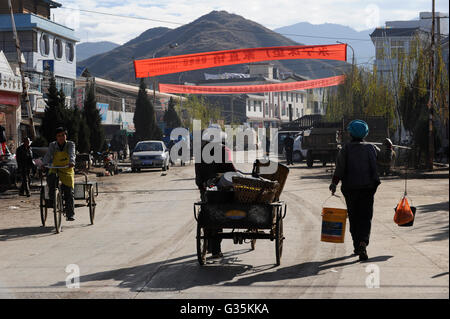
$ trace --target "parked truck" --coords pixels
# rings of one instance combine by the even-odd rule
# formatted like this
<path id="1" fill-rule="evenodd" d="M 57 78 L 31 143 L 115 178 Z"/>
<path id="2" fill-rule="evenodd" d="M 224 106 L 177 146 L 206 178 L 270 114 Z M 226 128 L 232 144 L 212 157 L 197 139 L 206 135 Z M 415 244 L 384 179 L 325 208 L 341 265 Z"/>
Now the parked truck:
<path id="1" fill-rule="evenodd" d="M 369 134 L 366 138 L 366 142 L 378 143 L 382 143 L 385 138 L 389 137 L 389 131 L 387 119 L 385 117 L 377 116 L 353 116 L 349 117 L 344 117 L 340 122 L 316 122 L 309 130 L 305 130 L 303 139 L 302 140 L 302 148 L 307 150 L 306 162 L 308 167 L 312 167 L 315 160 L 321 161 L 324 167 L 327 163 L 335 162 L 338 152 L 342 145 L 350 141 L 350 137 L 347 131 L 347 127 L 350 122 L 356 119 L 360 119 L 366 121 L 369 126 Z"/>

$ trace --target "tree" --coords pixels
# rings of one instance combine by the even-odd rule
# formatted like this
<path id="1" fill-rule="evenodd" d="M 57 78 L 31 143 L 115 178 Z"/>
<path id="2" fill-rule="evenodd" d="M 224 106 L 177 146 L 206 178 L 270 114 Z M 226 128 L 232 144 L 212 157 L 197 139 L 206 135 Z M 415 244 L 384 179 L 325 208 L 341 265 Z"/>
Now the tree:
<path id="1" fill-rule="evenodd" d="M 188 128 L 188 126 L 191 131 L 193 127 L 193 120 L 201 120 L 202 129 L 208 127 L 210 123 L 216 123 L 221 117 L 220 108 L 214 105 L 212 105 L 204 98 L 200 96 L 194 95 L 190 95 L 187 101 L 183 103 L 183 110 L 181 110 L 183 117 L 182 122 L 182 126 Z"/>
<path id="2" fill-rule="evenodd" d="M 101 151 L 104 143 L 104 132 L 103 128 L 101 124 L 101 118 L 100 113 L 97 107 L 94 84 L 90 84 L 92 85 L 87 85 L 86 92 L 87 92 L 86 97 L 84 104 L 83 117 L 85 120 L 89 131 L 90 149 L 96 152 Z"/>
<path id="3" fill-rule="evenodd" d="M 172 97 L 169 100 L 168 104 L 168 108 L 164 115 L 164 123 L 165 121 L 167 127 L 170 128 L 176 128 L 181 126 L 181 121 L 175 109 L 175 103 Z"/>
<path id="4" fill-rule="evenodd" d="M 138 141 L 153 139 L 161 139 L 162 135 L 161 130 L 157 124 L 156 117 L 153 105 L 148 97 L 147 92 L 147 88 L 145 83 L 143 79 L 141 79 L 140 86 L 136 103 L 136 107 L 134 115 L 133 120 L 135 127 L 135 135 Z"/>
<path id="5" fill-rule="evenodd" d="M 66 122 L 66 114 L 65 103 L 62 103 L 62 98 L 60 95 L 61 92 L 58 92 L 56 85 L 56 81 L 54 77 L 51 77 L 50 84 L 47 95 L 47 104 L 44 115 L 41 128 L 42 134 L 45 139 L 50 142 L 55 140 L 55 136 L 56 128 L 61 126 L 65 126 Z"/>

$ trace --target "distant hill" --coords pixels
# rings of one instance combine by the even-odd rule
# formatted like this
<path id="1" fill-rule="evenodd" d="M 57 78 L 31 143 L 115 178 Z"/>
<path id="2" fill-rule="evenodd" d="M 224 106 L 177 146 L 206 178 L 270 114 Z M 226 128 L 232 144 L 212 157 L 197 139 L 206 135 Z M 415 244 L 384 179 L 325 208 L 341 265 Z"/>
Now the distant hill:
<path id="1" fill-rule="evenodd" d="M 82 66 L 87 67 L 92 74 L 98 76 L 122 82 L 136 82 L 134 75 L 133 59 L 141 59 L 166 56 L 232 49 L 271 46 L 283 46 L 294 45 L 298 43 L 271 30 L 257 23 L 234 14 L 230 14 L 224 11 L 213 11 L 192 22 L 172 30 L 165 28 L 155 28 L 147 30 L 138 37 L 106 53 L 94 56 L 82 62 Z M 318 78 L 342 73 L 338 67 L 345 66 L 345 62 L 321 60 L 292 60 L 288 61 L 273 62 L 280 67 L 280 71 L 292 71 L 313 78 Z M 193 82 L 204 79 L 204 73 L 246 72 L 246 65 L 234 65 L 222 67 L 185 72 L 181 74 L 171 74 L 157 77 L 159 81 L 168 83 Z M 171 48 L 175 42 L 177 47 Z"/>
<path id="2" fill-rule="evenodd" d="M 338 39 L 342 42 L 349 43 L 354 48 L 356 60 L 357 63 L 367 63 L 375 54 L 374 44 L 371 42 L 369 34 L 374 31 L 373 29 L 360 31 L 359 32 L 349 27 L 338 24 L 334 24 L 328 23 L 315 25 L 307 22 L 303 22 L 295 24 L 273 30 L 295 41 L 310 45 L 321 44 L 334 44 Z M 351 49 L 348 56 L 349 62 L 352 60 Z"/>
<path id="3" fill-rule="evenodd" d="M 115 43 L 106 41 L 101 41 L 103 42 L 88 42 L 82 43 L 77 45 L 76 49 L 77 53 L 77 61 L 81 61 L 89 58 L 95 55 L 104 53 L 109 51 L 115 48 L 120 46 L 121 45 Z"/>

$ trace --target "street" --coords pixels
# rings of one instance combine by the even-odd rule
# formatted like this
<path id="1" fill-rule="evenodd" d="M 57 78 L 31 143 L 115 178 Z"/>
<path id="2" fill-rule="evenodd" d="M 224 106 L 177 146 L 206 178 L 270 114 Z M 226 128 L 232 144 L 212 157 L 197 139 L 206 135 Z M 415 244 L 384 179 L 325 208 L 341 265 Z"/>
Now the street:
<path id="1" fill-rule="evenodd" d="M 88 208 L 77 208 L 75 222 L 63 221 L 63 232 L 58 235 L 54 232 L 53 217 L 50 213 L 45 228 L 40 226 L 38 188 L 33 189 L 32 198 L 18 197 L 13 193 L 1 194 L 0 221 L 0 298 L 262 298 L 449 298 L 449 178 L 408 180 L 408 194 L 417 210 L 414 226 L 402 228 L 393 223 L 394 208 L 404 192 L 404 180 L 397 177 L 384 177 L 375 198 L 371 242 L 368 248 L 369 261 L 361 263 L 354 255 L 348 223 L 345 244 L 320 243 L 322 205 L 329 196 L 330 173 L 320 165 L 308 170 L 303 162 L 292 167 L 281 199 L 287 202 L 288 210 L 284 225 L 284 245 L 281 266 L 275 267 L 275 243 L 268 240 L 258 240 L 254 251 L 250 251 L 250 244 L 234 245 L 232 240 L 223 240 L 224 259 L 208 259 L 206 266 L 199 266 L 196 255 L 196 222 L 193 215 L 193 203 L 200 199 L 194 178 L 194 165 L 171 167 L 167 174 L 157 170 L 146 170 L 140 173 L 125 173 L 112 177 L 98 178 L 100 184 L 95 224 L 90 227 Z M 79 270 L 79 288 L 66 288 L 66 279 L 74 267 Z M 330 198 L 326 205 L 343 206 L 337 198 Z M 250 172 L 251 164 L 241 164 L 239 168 Z"/>

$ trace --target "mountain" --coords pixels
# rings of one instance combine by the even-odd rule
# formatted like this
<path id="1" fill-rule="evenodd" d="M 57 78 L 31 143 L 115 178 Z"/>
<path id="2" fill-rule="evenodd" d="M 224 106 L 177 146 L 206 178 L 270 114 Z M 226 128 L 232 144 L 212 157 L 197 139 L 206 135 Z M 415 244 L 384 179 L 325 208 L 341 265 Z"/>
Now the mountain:
<path id="1" fill-rule="evenodd" d="M 88 42 L 82 43 L 77 45 L 76 50 L 77 48 L 77 61 L 81 61 L 91 57 L 95 55 L 104 53 L 109 51 L 115 48 L 120 46 L 121 45 L 115 43 L 106 41 L 101 41 L 103 42 Z"/>
<path id="2" fill-rule="evenodd" d="M 359 32 L 349 27 L 337 24 L 328 23 L 315 25 L 307 22 L 302 22 L 296 24 L 275 29 L 274 31 L 279 33 L 295 41 L 310 45 L 321 44 L 329 44 L 336 43 L 336 40 L 350 44 L 355 51 L 356 63 L 366 63 L 374 57 L 375 53 L 375 49 L 369 35 L 374 29 L 359 31 Z M 349 62 L 351 61 L 352 53 L 350 49 L 348 56 Z"/>
<path id="3" fill-rule="evenodd" d="M 246 19 L 238 15 L 228 13 L 224 11 L 213 11 L 192 22 L 175 29 L 155 28 L 147 30 L 138 37 L 111 51 L 94 56 L 82 62 L 81 65 L 87 67 L 93 75 L 123 82 L 135 82 L 133 60 L 157 57 L 233 49 L 272 46 L 286 46 L 299 44 L 255 22 Z M 287 61 L 273 62 L 280 67 L 280 71 L 292 71 L 308 77 L 315 78 L 334 75 L 341 72 L 336 66 L 342 67 L 346 62 L 322 60 L 291 60 Z M 234 65 L 186 72 L 179 74 L 171 74 L 157 77 L 160 82 L 169 83 L 179 83 L 181 77 L 181 82 L 195 82 L 204 79 L 204 73 L 246 72 L 246 65 Z M 177 46 L 173 47 L 176 42 Z"/>

